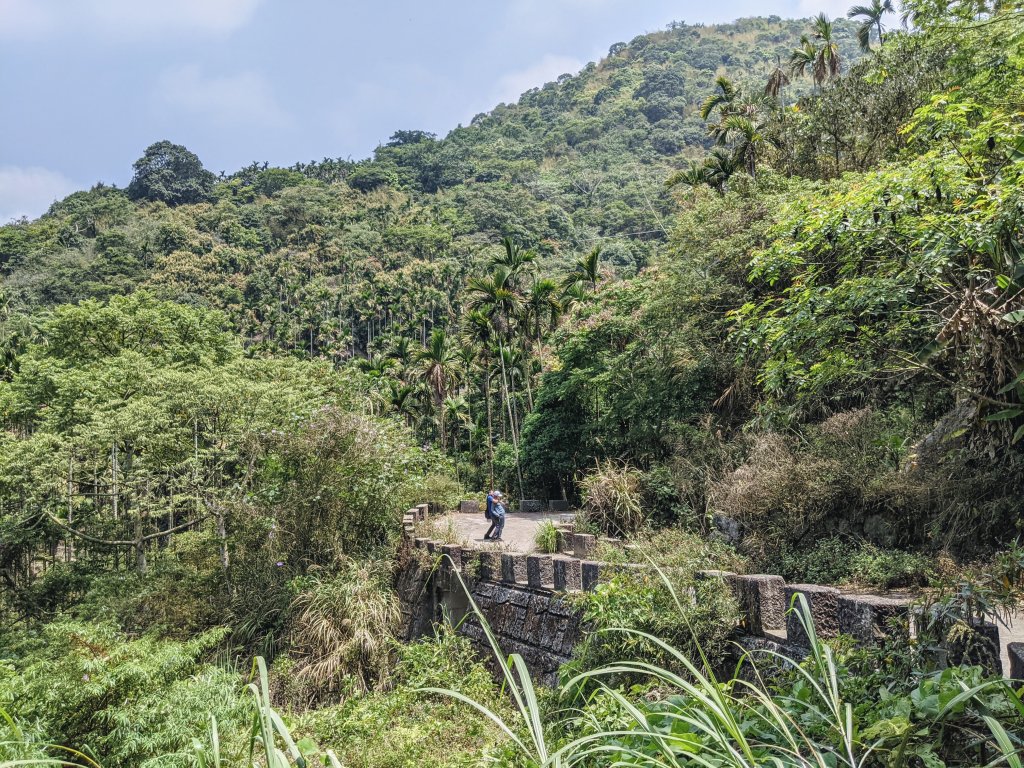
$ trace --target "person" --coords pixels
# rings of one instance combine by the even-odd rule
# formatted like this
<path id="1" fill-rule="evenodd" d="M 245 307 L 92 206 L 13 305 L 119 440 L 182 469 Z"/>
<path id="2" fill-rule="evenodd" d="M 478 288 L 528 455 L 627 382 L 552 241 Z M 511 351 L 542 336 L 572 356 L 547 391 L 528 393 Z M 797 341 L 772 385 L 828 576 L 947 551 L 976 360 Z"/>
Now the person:
<path id="1" fill-rule="evenodd" d="M 493 541 L 501 541 L 503 528 L 505 523 L 506 509 L 502 501 L 503 495 L 498 490 L 495 494 L 495 501 L 491 512 L 493 520 L 494 535 L 489 538 Z"/>
<path id="2" fill-rule="evenodd" d="M 495 518 L 495 497 L 498 493 L 497 490 L 491 490 L 487 495 L 487 507 L 483 512 L 483 516 L 490 520 L 490 526 L 482 538 L 489 540 L 494 533 L 497 526 L 498 528 L 498 522 Z"/>
<path id="3" fill-rule="evenodd" d="M 484 535 L 484 540 L 489 540 L 496 527 L 492 513 L 495 499 L 494 496 L 498 491 L 492 489 L 488 493 L 486 498 L 485 519 L 491 522 L 490 527 Z"/>

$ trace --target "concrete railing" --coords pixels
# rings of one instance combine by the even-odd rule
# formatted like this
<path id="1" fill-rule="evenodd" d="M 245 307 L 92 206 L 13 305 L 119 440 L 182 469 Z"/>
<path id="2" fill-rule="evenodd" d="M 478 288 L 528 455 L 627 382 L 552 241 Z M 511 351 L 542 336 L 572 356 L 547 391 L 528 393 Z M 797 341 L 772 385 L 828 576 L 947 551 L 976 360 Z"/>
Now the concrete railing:
<path id="1" fill-rule="evenodd" d="M 875 644 L 913 627 L 916 614 L 912 596 L 844 593 L 834 587 L 809 584 L 788 584 L 781 576 L 768 574 L 744 575 L 720 571 L 701 571 L 696 574 L 698 580 L 720 579 L 732 591 L 739 608 L 738 630 L 745 636 L 783 644 L 792 650 L 807 649 L 809 642 L 799 617 L 788 609 L 798 593 L 805 598 L 816 634 L 824 640 L 847 634 L 860 644 Z M 547 593 L 592 591 L 600 581 L 625 570 L 647 570 L 650 566 L 609 564 L 593 560 L 599 541 L 595 535 L 570 533 L 564 535 L 563 552 L 556 554 L 523 554 L 492 551 L 454 545 L 415 536 L 417 523 L 425 522 L 429 516 L 429 505 L 421 504 L 407 511 L 403 520 L 405 537 L 410 545 L 431 555 L 448 555 L 439 562 L 442 583 L 451 584 L 452 569 L 457 569 L 466 581 L 482 581 Z M 1024 681 L 1024 643 L 1009 643 L 1009 678 Z M 989 624 L 982 627 L 983 635 L 989 638 L 995 649 L 994 666 L 999 669 L 1000 646 L 998 626 Z"/>

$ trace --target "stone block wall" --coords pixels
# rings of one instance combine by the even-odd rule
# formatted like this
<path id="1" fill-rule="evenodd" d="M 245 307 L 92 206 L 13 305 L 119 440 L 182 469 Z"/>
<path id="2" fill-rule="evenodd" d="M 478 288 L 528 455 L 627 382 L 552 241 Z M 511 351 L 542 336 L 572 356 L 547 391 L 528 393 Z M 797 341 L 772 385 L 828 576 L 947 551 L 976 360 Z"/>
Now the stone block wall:
<path id="1" fill-rule="evenodd" d="M 521 653 L 532 673 L 549 682 L 555 679 L 559 665 L 565 663 L 584 632 L 580 611 L 566 593 L 593 590 L 609 572 L 647 569 L 644 565 L 614 566 L 589 559 L 596 548 L 596 537 L 572 533 L 567 542 L 573 554 L 531 555 L 478 550 L 415 537 L 415 523 L 428 519 L 428 505 L 420 505 L 407 511 L 403 523 L 407 554 L 396 578 L 408 639 L 422 636 L 446 616 L 489 657 L 493 654 L 482 627 L 470 607 L 471 596 L 491 627 L 504 654 Z M 697 580 L 719 580 L 732 591 L 739 609 L 737 636 L 741 646 L 749 649 L 771 647 L 794 659 L 806 655 L 810 642 L 799 616 L 788 610 L 796 601 L 806 600 L 816 633 L 822 640 L 848 634 L 861 644 L 870 644 L 910 631 L 912 605 L 909 597 L 845 594 L 832 587 L 809 584 L 786 584 L 780 576 L 765 574 L 742 575 L 720 571 L 697 572 Z M 1010 675 L 1024 680 L 1024 644 L 1010 648 Z M 994 658 L 999 661 L 998 627 L 993 627 Z"/>
<path id="2" fill-rule="evenodd" d="M 458 631 L 471 639 L 485 658 L 492 659 L 493 653 L 484 629 L 469 602 L 471 598 L 485 618 L 503 654 L 520 653 L 532 674 L 545 683 L 555 683 L 560 666 L 569 660 L 573 648 L 582 637 L 581 612 L 564 593 L 579 590 L 582 584 L 583 563 L 577 559 L 560 556 L 503 553 L 465 548 L 407 536 L 408 546 L 396 579 L 408 640 L 428 635 L 434 623 L 446 618 L 459 627 Z M 598 571 L 592 568 L 591 580 L 595 585 Z"/>

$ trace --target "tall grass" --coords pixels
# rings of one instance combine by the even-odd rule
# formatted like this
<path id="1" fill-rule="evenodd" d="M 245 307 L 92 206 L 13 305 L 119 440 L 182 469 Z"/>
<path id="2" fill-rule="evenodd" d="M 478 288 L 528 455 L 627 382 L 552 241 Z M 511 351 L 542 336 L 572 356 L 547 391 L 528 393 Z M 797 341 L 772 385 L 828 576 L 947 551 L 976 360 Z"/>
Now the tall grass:
<path id="1" fill-rule="evenodd" d="M 638 660 L 619 661 L 577 674 L 561 686 L 562 700 L 573 700 L 583 690 L 591 690 L 590 700 L 603 695 L 622 716 L 618 718 L 590 717 L 588 731 L 553 749 L 545 739 L 545 717 L 523 660 L 517 653 L 504 657 L 486 620 L 470 595 L 469 599 L 518 709 L 518 722 L 507 722 L 482 705 L 455 691 L 426 689 L 458 699 L 488 716 L 510 739 L 523 759 L 539 767 L 584 765 L 749 768 L 756 765 L 777 768 L 862 768 L 871 765 L 905 768 L 925 764 L 944 765 L 936 755 L 933 763 L 922 763 L 907 750 L 912 728 L 894 749 L 884 738 L 868 739 L 861 735 L 853 704 L 843 699 L 839 668 L 831 648 L 818 640 L 805 597 L 798 594 L 791 605 L 811 642 L 809 658 L 799 664 L 777 652 L 744 653 L 731 680 L 720 681 L 699 645 L 696 660 L 649 633 L 628 629 L 604 630 L 632 634 L 660 648 L 683 672 Z M 994 690 L 1001 691 L 1023 717 L 1024 706 L 1003 681 L 991 681 L 975 686 L 964 686 L 941 705 L 927 730 L 943 728 L 948 717 L 975 703 L 989 732 L 984 744 L 997 756 L 986 765 L 1022 768 L 1017 738 L 989 713 L 980 697 Z M 644 675 L 656 684 L 656 690 L 674 692 L 654 707 L 608 684 L 609 679 Z M 791 670 L 797 681 L 785 691 L 773 692 L 760 667 L 760 659 Z M 658 571 L 680 610 L 682 605 L 668 578 Z M 744 664 L 750 672 L 740 677 Z"/>
<path id="2" fill-rule="evenodd" d="M 264 659 L 258 656 L 252 666 L 252 681 L 247 685 L 253 701 L 253 713 L 243 757 L 228 755 L 215 717 L 211 716 L 207 740 L 195 738 L 188 756 L 193 764 L 201 768 L 304 768 L 317 764 L 335 768 L 343 768 L 334 751 L 322 751 L 310 740 L 295 740 L 281 716 L 271 704 L 268 672 Z M 0 768 L 14 768 L 18 766 L 63 766 L 67 768 L 102 768 L 102 763 L 81 751 L 58 745 L 37 744 L 6 711 L 0 710 L 0 732 L 7 737 L 0 741 Z M 56 752 L 67 757 L 48 757 Z"/>
<path id="3" fill-rule="evenodd" d="M 602 464 L 598 464 L 593 471 L 581 479 L 580 484 L 583 501 L 582 521 L 597 527 L 604 533 L 614 536 L 627 536 L 640 530 L 646 524 L 647 516 L 641 502 L 641 473 L 634 468 L 608 460 Z"/>
<path id="4" fill-rule="evenodd" d="M 538 551 L 549 554 L 558 553 L 561 534 L 554 522 L 550 520 L 544 520 L 538 526 L 534 538 L 534 542 Z"/>
<path id="5" fill-rule="evenodd" d="M 393 633 L 401 618 L 397 598 L 389 583 L 390 570 L 386 562 L 344 560 L 337 573 L 314 580 L 292 602 L 291 649 L 297 660 L 295 675 L 304 686 L 311 701 L 328 693 L 338 693 L 345 686 L 352 686 L 364 692 L 373 688 L 386 678 L 394 648 Z"/>

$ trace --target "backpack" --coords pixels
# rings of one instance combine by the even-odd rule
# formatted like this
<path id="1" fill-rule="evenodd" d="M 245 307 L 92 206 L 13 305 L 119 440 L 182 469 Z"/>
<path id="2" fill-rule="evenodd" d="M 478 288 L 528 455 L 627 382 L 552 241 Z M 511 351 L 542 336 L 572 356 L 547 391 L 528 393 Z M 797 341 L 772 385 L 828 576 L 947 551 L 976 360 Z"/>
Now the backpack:
<path id="1" fill-rule="evenodd" d="M 494 500 L 492 496 L 488 493 L 485 509 L 485 519 L 489 521 L 493 519 L 492 516 L 492 505 L 494 504 Z"/>

